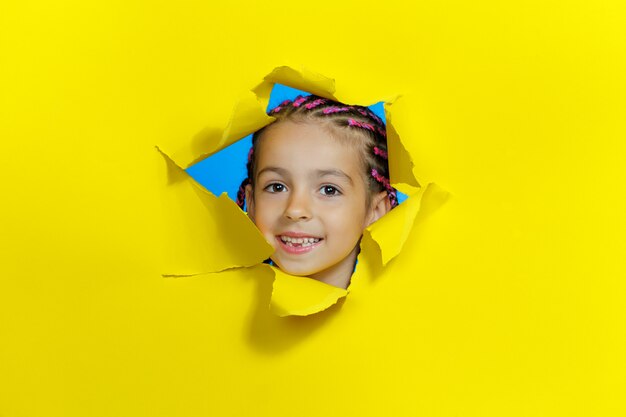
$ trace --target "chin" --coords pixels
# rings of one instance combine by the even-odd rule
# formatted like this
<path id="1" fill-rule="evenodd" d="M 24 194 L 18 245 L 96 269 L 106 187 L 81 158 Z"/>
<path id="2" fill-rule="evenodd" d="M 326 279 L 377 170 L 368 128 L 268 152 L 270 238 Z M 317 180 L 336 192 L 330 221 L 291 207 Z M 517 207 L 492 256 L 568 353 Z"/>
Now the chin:
<path id="1" fill-rule="evenodd" d="M 291 275 L 298 276 L 302 276 L 304 277 L 312 275 L 320 271 L 314 269 L 308 268 L 304 266 L 300 266 L 286 265 L 274 259 L 271 260 L 284 272 Z"/>

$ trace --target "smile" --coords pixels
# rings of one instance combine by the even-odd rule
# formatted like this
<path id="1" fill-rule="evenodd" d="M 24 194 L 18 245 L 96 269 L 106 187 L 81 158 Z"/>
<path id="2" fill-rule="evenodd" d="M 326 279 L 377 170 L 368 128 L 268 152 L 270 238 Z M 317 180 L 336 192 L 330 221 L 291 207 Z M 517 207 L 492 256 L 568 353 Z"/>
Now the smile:
<path id="1" fill-rule="evenodd" d="M 286 252 L 292 254 L 302 254 L 307 253 L 311 251 L 320 244 L 323 239 L 321 238 L 302 236 L 304 237 L 299 237 L 283 235 L 280 235 L 275 237 L 279 243 L 281 248 Z"/>

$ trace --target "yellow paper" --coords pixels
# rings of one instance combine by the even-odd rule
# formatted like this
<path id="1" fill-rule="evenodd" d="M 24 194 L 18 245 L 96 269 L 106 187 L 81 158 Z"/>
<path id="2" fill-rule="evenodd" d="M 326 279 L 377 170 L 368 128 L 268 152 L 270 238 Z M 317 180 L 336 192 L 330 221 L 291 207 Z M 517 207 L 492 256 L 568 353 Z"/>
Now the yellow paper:
<path id="1" fill-rule="evenodd" d="M 272 267 L 275 274 L 271 303 L 270 307 L 272 312 L 281 317 L 293 315 L 304 316 L 322 311 L 333 305 L 341 298 L 347 296 L 347 290 L 329 285 L 311 278 L 293 276 L 285 273 L 278 268 Z"/>
<path id="2" fill-rule="evenodd" d="M 222 271 L 227 269 L 253 266 L 268 258 L 272 252 L 272 248 L 239 208 L 226 194 L 216 197 L 194 181 L 185 171 L 178 166 L 166 155 L 161 152 L 165 162 L 169 184 L 165 200 L 168 205 L 164 213 L 163 224 L 167 244 L 163 257 L 163 277 L 181 277 Z M 241 250 L 242 246 L 242 238 L 245 238 L 245 250 Z"/>
<path id="3" fill-rule="evenodd" d="M 334 100 L 336 100 L 334 95 L 335 89 L 335 83 L 334 79 L 328 78 L 305 68 L 295 69 L 288 66 L 283 66 L 275 68 L 270 74 L 265 76 L 263 81 L 252 90 L 257 96 L 260 102 L 266 107 L 269 100 L 269 95 L 274 84 L 278 83 Z"/>
<path id="4" fill-rule="evenodd" d="M 379 247 L 383 266 L 399 254 L 411 230 L 420 207 L 423 191 L 413 173 L 413 159 L 406 149 L 392 124 L 392 102 L 386 102 L 385 109 L 387 122 L 390 174 L 392 183 L 408 195 L 408 199 L 370 227 L 367 232 Z M 335 88 L 333 80 L 305 69 L 299 70 L 285 66 L 274 69 L 254 90 L 258 98 L 254 100 L 246 94 L 235 108 L 220 142 L 211 146 L 208 152 L 193 159 L 197 161 L 224 148 L 246 135 L 261 128 L 273 120 L 263 110 L 267 105 L 272 85 L 276 83 L 322 95 L 331 99 Z M 203 262 L 209 263 L 203 272 L 216 272 L 227 269 L 257 264 L 272 255 L 267 252 L 269 245 L 258 242 L 259 233 L 247 216 L 234 214 L 230 205 L 213 206 L 206 204 L 208 212 L 204 215 L 214 219 L 223 229 L 216 229 L 214 234 L 208 238 L 207 242 L 221 242 L 219 251 L 203 257 Z M 345 290 L 299 277 L 292 277 L 274 267 L 276 278 L 271 303 L 271 310 L 280 316 L 313 314 L 324 310 L 348 294 Z M 378 255 L 364 248 L 359 255 L 361 259 Z M 190 273 L 166 273 L 164 276 L 186 276 Z M 226 254 L 229 249 L 235 254 Z M 362 262 L 357 268 L 364 268 Z M 226 199 L 224 194 L 219 200 Z"/>
<path id="5" fill-rule="evenodd" d="M 626 415 L 626 265 L 624 261 L 626 158 L 626 4 L 622 1 L 473 1 L 419 2 L 397 1 L 235 2 L 59 1 L 3 1 L 0 16 L 0 122 L 2 197 L 0 208 L 0 417 L 241 417 L 379 417 L 613 417 Z M 237 99 L 285 61 L 336 78 L 335 97 L 365 104 L 403 93 L 392 106 L 392 124 L 413 160 L 413 174 L 423 189 L 419 212 L 399 254 L 382 267 L 383 255 L 367 231 L 362 240 L 363 253 L 348 294 L 322 313 L 281 318 L 270 310 L 275 273 L 265 264 L 179 279 L 163 279 L 162 273 L 193 274 L 207 270 L 217 226 L 207 214 L 221 197 L 207 196 L 183 175 L 169 180 L 165 161 L 155 144 L 184 168 L 221 141 Z M 433 182 L 452 196 L 443 206 Z"/>

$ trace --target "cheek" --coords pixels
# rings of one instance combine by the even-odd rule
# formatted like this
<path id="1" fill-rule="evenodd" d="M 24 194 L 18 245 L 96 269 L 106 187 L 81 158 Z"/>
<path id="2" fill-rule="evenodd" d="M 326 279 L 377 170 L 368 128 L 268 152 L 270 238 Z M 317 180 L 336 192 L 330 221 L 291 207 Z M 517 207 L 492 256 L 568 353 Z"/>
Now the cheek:
<path id="1" fill-rule="evenodd" d="M 259 230 L 264 234 L 271 232 L 271 227 L 274 223 L 273 214 L 277 212 L 275 207 L 271 203 L 264 199 L 259 198 L 255 200 L 255 205 L 254 216 L 253 221 Z"/>
<path id="2" fill-rule="evenodd" d="M 365 223 L 365 208 L 363 202 L 359 201 L 358 203 L 346 204 L 330 212 L 329 220 L 332 224 L 332 228 L 346 237 L 346 239 L 353 239 L 362 235 Z"/>

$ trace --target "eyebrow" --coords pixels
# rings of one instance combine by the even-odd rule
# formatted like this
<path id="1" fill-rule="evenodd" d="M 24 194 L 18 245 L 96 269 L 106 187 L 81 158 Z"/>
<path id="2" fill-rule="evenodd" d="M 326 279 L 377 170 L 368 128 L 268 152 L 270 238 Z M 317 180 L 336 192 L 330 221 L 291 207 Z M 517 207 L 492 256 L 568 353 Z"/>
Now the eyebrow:
<path id="1" fill-rule="evenodd" d="M 331 169 L 329 170 L 317 170 L 317 173 L 318 177 L 333 176 L 339 177 L 347 179 L 350 183 L 351 184 L 353 184 L 353 181 L 351 177 L 347 174 L 341 170 L 337 169 Z"/>
<path id="2" fill-rule="evenodd" d="M 269 166 L 264 168 L 257 173 L 257 177 L 266 172 L 274 172 L 280 175 L 285 176 L 289 176 L 289 172 L 286 169 L 282 168 Z"/>
<path id="3" fill-rule="evenodd" d="M 316 170 L 315 172 L 318 178 L 329 176 L 333 176 L 343 178 L 347 180 L 352 184 L 354 184 L 353 179 L 347 174 L 341 170 L 337 169 L 329 169 L 325 170 Z M 273 172 L 286 177 L 289 177 L 290 175 L 289 171 L 283 168 L 270 166 L 264 168 L 257 173 L 257 177 L 261 176 L 264 173 L 269 172 Z"/>

